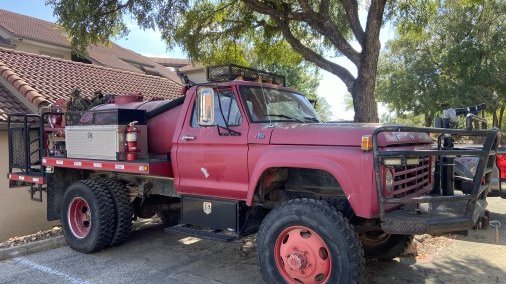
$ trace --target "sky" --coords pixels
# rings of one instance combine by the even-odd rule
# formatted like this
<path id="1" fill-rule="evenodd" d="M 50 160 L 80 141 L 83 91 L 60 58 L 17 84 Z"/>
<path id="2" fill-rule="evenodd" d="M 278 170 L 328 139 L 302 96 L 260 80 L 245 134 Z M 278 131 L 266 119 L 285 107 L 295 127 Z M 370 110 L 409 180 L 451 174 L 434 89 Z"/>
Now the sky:
<path id="1" fill-rule="evenodd" d="M 159 32 L 152 30 L 141 30 L 133 21 L 127 25 L 130 31 L 127 37 L 119 39 L 113 39 L 114 42 L 124 47 L 146 56 L 184 58 L 185 54 L 180 49 L 168 50 L 165 44 L 161 39 Z M 346 110 L 344 97 L 348 92 L 343 82 L 336 76 L 326 71 L 322 70 L 320 84 L 317 92 L 320 96 L 325 98 L 330 105 L 333 115 L 331 120 L 353 120 L 354 110 Z M 49 6 L 45 6 L 45 0 L 0 0 L 0 9 L 3 9 L 30 16 L 53 22 L 57 21 L 52 10 Z M 356 68 L 349 60 L 343 57 L 330 58 L 330 60 L 339 64 L 348 69 L 352 74 L 356 74 Z M 380 40 L 383 47 L 388 39 L 393 38 L 394 33 L 391 26 L 387 24 L 381 31 Z M 379 108 L 380 115 L 387 111 L 382 104 Z M 361 12 L 361 18 L 365 18 L 365 12 Z M 355 46 L 359 45 L 355 42 Z"/>

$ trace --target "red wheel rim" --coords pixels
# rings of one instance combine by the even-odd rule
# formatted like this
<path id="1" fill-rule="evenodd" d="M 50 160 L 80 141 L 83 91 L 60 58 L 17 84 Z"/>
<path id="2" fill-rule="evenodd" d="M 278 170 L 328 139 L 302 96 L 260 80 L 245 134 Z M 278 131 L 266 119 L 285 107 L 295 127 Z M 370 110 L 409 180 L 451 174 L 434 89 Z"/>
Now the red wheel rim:
<path id="1" fill-rule="evenodd" d="M 79 197 L 75 197 L 71 202 L 68 209 L 68 223 L 72 233 L 74 236 L 80 239 L 85 238 L 89 234 L 91 226 L 91 210 L 87 202 L 83 198 Z"/>
<path id="2" fill-rule="evenodd" d="M 278 270 L 287 283 L 327 283 L 331 272 L 331 258 L 329 249 L 324 241 L 315 231 L 303 226 L 292 226 L 284 230 L 277 238 L 274 249 L 274 254 Z"/>

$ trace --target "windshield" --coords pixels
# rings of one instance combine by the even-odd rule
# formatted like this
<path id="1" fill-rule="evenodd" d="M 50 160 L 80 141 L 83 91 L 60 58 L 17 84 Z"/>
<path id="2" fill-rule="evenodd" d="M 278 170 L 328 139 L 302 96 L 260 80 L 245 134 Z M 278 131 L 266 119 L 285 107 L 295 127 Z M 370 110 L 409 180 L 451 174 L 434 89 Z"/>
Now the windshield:
<path id="1" fill-rule="evenodd" d="M 258 123 L 280 122 L 284 122 L 288 121 L 293 122 L 320 122 L 320 120 L 314 109 L 305 96 L 299 94 L 287 91 L 267 88 L 244 86 L 240 88 L 241 97 L 247 109 L 251 122 Z"/>

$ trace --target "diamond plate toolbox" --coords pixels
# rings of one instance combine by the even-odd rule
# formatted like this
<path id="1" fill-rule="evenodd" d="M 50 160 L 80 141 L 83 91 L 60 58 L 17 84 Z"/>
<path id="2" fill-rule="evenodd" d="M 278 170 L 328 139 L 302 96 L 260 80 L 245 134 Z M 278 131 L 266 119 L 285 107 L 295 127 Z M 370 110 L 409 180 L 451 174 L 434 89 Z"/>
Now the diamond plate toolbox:
<path id="1" fill-rule="evenodd" d="M 125 137 L 126 125 L 79 125 L 77 126 L 67 126 L 65 130 L 67 158 L 74 158 L 108 160 L 117 160 L 125 150 Z M 147 125 L 138 125 L 136 126 L 140 131 L 138 138 L 138 144 L 140 149 L 139 153 L 144 157 L 147 152 Z"/>

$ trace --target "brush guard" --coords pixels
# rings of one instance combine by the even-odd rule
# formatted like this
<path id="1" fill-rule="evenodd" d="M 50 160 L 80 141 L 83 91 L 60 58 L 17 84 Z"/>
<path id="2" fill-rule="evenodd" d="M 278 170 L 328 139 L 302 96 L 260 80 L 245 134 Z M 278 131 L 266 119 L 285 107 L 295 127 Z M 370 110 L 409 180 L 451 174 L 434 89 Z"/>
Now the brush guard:
<path id="1" fill-rule="evenodd" d="M 491 177 L 499 140 L 497 129 L 481 130 L 448 129 L 438 128 L 425 128 L 402 126 L 384 126 L 375 130 L 372 136 L 375 174 L 378 203 L 382 230 L 390 234 L 438 234 L 463 231 L 473 228 L 476 224 L 486 222 L 486 199 L 490 186 Z M 428 185 L 424 192 L 430 192 L 420 196 L 413 196 L 399 197 L 385 196 L 385 186 L 382 175 L 382 164 L 385 158 L 400 158 L 404 160 L 408 158 L 418 158 L 430 156 L 438 162 L 434 175 L 435 181 Z M 442 186 L 447 181 L 443 179 L 454 176 L 442 173 L 447 165 L 453 171 L 452 165 L 448 164 L 454 157 L 472 156 L 480 159 L 473 180 L 473 190 L 468 194 L 450 191 L 444 192 Z M 384 132 L 401 132 L 439 134 L 437 144 L 432 149 L 402 150 L 387 150 L 378 147 L 378 135 Z M 483 137 L 484 142 L 481 148 L 473 147 L 445 148 L 444 142 L 447 137 L 454 136 Z"/>

